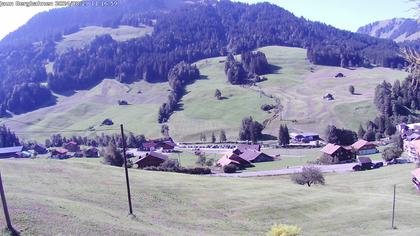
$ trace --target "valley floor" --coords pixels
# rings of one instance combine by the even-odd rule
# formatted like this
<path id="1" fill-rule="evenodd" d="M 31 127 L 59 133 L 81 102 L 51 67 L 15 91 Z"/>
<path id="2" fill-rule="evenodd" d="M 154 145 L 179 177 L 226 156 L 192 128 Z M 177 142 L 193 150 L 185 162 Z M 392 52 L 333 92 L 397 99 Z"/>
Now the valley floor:
<path id="1" fill-rule="evenodd" d="M 0 161 L 1 169 L 11 214 L 15 227 L 24 235 L 217 235 L 263 235 L 275 223 L 295 224 L 301 227 L 305 235 L 420 235 L 420 227 L 414 210 L 420 207 L 419 195 L 411 183 L 410 171 L 415 168 L 412 164 L 391 166 L 372 171 L 338 174 L 326 174 L 326 186 L 307 187 L 293 184 L 288 176 L 249 178 L 227 178 L 141 171 L 131 168 L 130 173 L 135 219 L 127 218 L 127 208 L 123 169 L 100 164 L 99 160 L 71 159 L 62 161 L 47 159 L 9 159 Z M 392 203 L 392 185 L 397 183 L 396 230 L 390 230 Z M 0 227 L 4 227 L 4 222 L 1 218 Z"/>

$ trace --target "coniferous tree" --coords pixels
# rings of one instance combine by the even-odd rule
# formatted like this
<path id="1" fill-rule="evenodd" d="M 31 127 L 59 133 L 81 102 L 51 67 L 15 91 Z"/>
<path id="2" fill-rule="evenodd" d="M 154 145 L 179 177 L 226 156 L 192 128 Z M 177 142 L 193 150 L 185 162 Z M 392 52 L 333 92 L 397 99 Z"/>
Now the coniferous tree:
<path id="1" fill-rule="evenodd" d="M 222 129 L 220 132 L 219 139 L 220 143 L 223 143 L 227 141 L 227 139 L 226 135 L 225 130 Z"/>

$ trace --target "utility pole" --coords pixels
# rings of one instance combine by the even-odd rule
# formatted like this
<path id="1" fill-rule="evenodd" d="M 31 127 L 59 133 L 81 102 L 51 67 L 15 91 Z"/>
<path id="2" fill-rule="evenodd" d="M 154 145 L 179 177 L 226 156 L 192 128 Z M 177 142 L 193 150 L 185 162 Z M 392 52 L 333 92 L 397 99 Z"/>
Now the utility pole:
<path id="1" fill-rule="evenodd" d="M 394 184 L 393 193 L 393 203 L 392 218 L 392 229 L 396 229 L 395 224 L 394 226 L 395 218 L 395 210 L 396 194 L 396 184 Z"/>
<path id="2" fill-rule="evenodd" d="M 127 189 L 128 200 L 129 208 L 129 215 L 133 215 L 133 211 L 132 207 L 131 196 L 130 186 L 129 179 L 127 163 L 126 152 L 126 143 L 125 139 L 124 132 L 123 124 L 121 124 L 121 132 L 123 148 L 123 156 L 124 162 L 125 174 Z"/>
<path id="3" fill-rule="evenodd" d="M 0 192 L 3 209 L 5 217 L 8 230 L 10 231 L 12 235 L 18 235 L 17 231 L 13 228 L 9 214 L 7 203 L 2 180 L 1 175 L 1 171 L 0 174 Z"/>

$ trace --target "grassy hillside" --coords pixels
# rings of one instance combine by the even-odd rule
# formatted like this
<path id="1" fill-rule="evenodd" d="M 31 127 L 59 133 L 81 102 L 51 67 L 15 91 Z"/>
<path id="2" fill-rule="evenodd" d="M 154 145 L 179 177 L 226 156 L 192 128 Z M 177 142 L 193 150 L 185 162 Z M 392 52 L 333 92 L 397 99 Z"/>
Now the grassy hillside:
<path id="1" fill-rule="evenodd" d="M 372 101 L 375 87 L 384 80 L 392 82 L 406 77 L 407 73 L 401 71 L 382 68 L 375 68 L 371 69 L 359 68 L 350 70 L 337 67 L 317 66 L 310 64 L 306 57 L 306 49 L 273 46 L 259 49 L 267 55 L 269 63 L 279 68 L 271 74 L 266 75 L 268 80 L 250 88 L 229 85 L 223 71 L 225 58 L 214 58 L 203 60 L 197 63 L 201 73 L 206 79 L 198 81 L 187 88 L 188 93 L 183 99 L 183 111 L 173 115 L 169 123 L 174 136 L 183 140 L 198 140 L 202 131 L 206 132 L 209 138 L 212 132 L 218 134 L 221 128 L 226 129 L 228 137 L 236 139 L 240 122 L 243 117 L 251 115 L 260 122 L 271 118 L 274 114 L 269 114 L 260 110 L 261 104 L 274 104 L 274 98 L 279 98 L 284 108 L 280 115 L 271 121 L 264 132 L 272 135 L 277 136 L 279 123 L 287 123 L 292 130 L 299 131 L 312 131 L 322 133 L 328 124 L 334 124 L 338 126 L 357 130 L 359 124 L 374 118 L 377 113 Z M 218 101 L 214 98 L 214 92 L 217 87 L 229 99 Z M 321 98 L 327 92 L 333 94 L 336 100 L 332 101 L 326 101 Z M 350 95 L 348 88 L 351 85 L 355 86 L 357 95 Z M 346 76 L 340 79 L 333 78 L 340 71 Z M 263 91 L 267 96 L 261 95 Z"/>
<path id="2" fill-rule="evenodd" d="M 204 79 L 197 81 L 193 84 L 187 87 L 187 93 L 183 98 L 181 102 L 183 106 L 181 112 L 176 112 L 171 118 L 169 124 L 172 134 L 175 138 L 183 140 L 199 140 L 201 131 L 205 133 L 210 141 L 211 132 L 215 132 L 217 138 L 221 129 L 225 129 L 228 139 L 237 139 L 240 123 L 243 118 L 247 116 L 251 116 L 260 122 L 270 117 L 270 115 L 260 110 L 261 104 L 270 104 L 274 101 L 265 97 L 261 97 L 260 94 L 250 89 L 235 85 L 230 85 L 227 81 L 226 75 L 224 73 L 224 57 L 203 60 L 196 63 Z M 216 89 L 219 89 L 225 99 L 217 100 L 214 95 Z"/>
<path id="3" fill-rule="evenodd" d="M 203 131 L 209 140 L 213 131 L 218 136 L 221 129 L 225 129 L 229 139 L 236 140 L 241 120 L 248 115 L 261 122 L 271 120 L 264 132 L 277 137 L 279 123 L 287 123 L 290 129 L 296 131 L 309 131 L 322 133 L 328 124 L 334 124 L 340 127 L 357 129 L 360 123 L 364 124 L 368 120 L 374 118 L 377 112 L 372 103 L 375 86 L 384 80 L 392 82 L 407 76 L 405 72 L 383 68 L 359 68 L 350 70 L 337 67 L 315 66 L 309 63 L 304 49 L 274 46 L 261 48 L 271 64 L 279 68 L 271 74 L 264 75 L 269 79 L 252 87 L 233 86 L 229 84 L 224 73 L 224 57 L 204 59 L 196 63 L 203 77 L 202 79 L 187 87 L 187 94 L 181 99 L 182 109 L 174 113 L 169 121 L 170 133 L 177 141 L 198 141 Z M 6 124 L 25 138 L 43 140 L 51 134 L 43 132 L 48 127 L 57 130 L 86 129 L 92 126 L 99 130 L 98 125 L 106 118 L 111 118 L 117 125 L 122 122 L 128 130 L 154 137 L 160 136 L 160 126 L 157 122 L 157 112 L 161 104 L 166 101 L 169 87 L 167 83 L 150 84 L 143 82 L 125 85 L 112 80 L 106 80 L 92 89 L 58 97 L 58 105 L 14 117 L 18 122 L 8 120 Z M 284 110 L 277 116 L 264 112 L 260 108 L 262 104 L 275 104 L 274 98 L 279 98 Z M 323 100 L 322 95 L 330 92 L 335 98 L 334 102 Z M 124 99 L 130 102 L 131 106 L 117 106 L 118 99 Z M 226 99 L 218 100 L 213 96 L 217 88 Z M 348 88 L 351 85 L 355 86 L 357 95 L 350 95 Z M 333 77 L 341 71 L 346 77 L 338 79 Z"/>
<path id="4" fill-rule="evenodd" d="M 74 94 L 66 96 L 59 96 L 57 105 L 40 109 L 36 111 L 17 116 L 5 121 L 5 124 L 13 130 L 21 137 L 25 139 L 42 141 L 53 133 L 59 133 L 61 130 L 65 136 L 78 135 L 90 135 L 99 134 L 103 132 L 68 132 L 72 130 L 88 130 L 89 127 L 94 127 L 95 130 L 114 129 L 118 129 L 120 123 L 125 124 L 125 128 L 129 131 L 157 138 L 160 134 L 160 127 L 157 122 L 157 115 L 159 106 L 165 101 L 168 94 L 169 85 L 165 83 L 157 84 L 151 84 L 143 81 L 128 85 L 122 84 L 114 80 L 105 80 L 92 89 L 85 91 L 79 91 Z M 113 119 L 114 126 L 100 126 L 102 121 L 107 118 Z M 118 106 L 118 100 L 125 100 L 131 105 L 125 106 Z M 108 131 L 114 133 L 118 131 Z"/>
<path id="5" fill-rule="evenodd" d="M 384 68 L 377 68 L 369 69 L 365 68 L 347 69 L 336 67 L 310 65 L 305 58 L 305 50 L 294 48 L 268 47 L 260 49 L 267 55 L 269 63 L 282 67 L 278 72 L 267 76 L 268 80 L 258 85 L 265 93 L 279 97 L 284 108 L 279 117 L 273 121 L 266 131 L 276 135 L 279 123 L 288 123 L 290 127 L 296 131 L 313 131 L 322 133 L 328 124 L 334 124 L 338 126 L 353 129 L 357 129 L 360 123 L 364 124 L 367 120 L 375 118 L 376 113 L 376 109 L 373 105 L 374 90 L 377 84 L 385 80 L 392 82 L 396 80 L 400 80 L 406 77 L 407 73 L 401 71 Z M 330 93 L 335 97 L 335 101 L 328 101 L 321 99 L 326 93 Z M 355 86 L 357 95 L 351 95 L 348 90 L 349 85 Z M 340 72 L 344 74 L 345 78 L 335 78 L 335 75 Z"/>
<path id="6" fill-rule="evenodd" d="M 136 27 L 122 25 L 117 28 L 102 27 L 96 26 L 90 26 L 82 28 L 81 30 L 75 33 L 64 36 L 64 39 L 57 43 L 56 48 L 57 53 L 61 54 L 73 48 L 73 49 L 82 48 L 87 45 L 92 41 L 98 36 L 108 34 L 116 41 L 124 41 L 149 35 L 153 32 L 153 27 L 148 26 Z"/>
<path id="7" fill-rule="evenodd" d="M 326 176 L 326 185 L 310 187 L 294 185 L 287 176 L 263 178 L 228 178 L 191 176 L 187 175 L 130 170 L 135 219 L 128 219 L 123 170 L 99 164 L 97 160 L 76 159 L 63 161 L 37 159 L 35 160 L 1 160 L 2 173 L 7 194 L 10 211 L 15 227 L 25 235 L 230 235 L 262 235 L 275 223 L 295 224 L 301 227 L 305 235 L 420 235 L 420 229 L 413 209 L 420 208 L 419 197 L 411 183 L 410 171 L 415 165 L 399 165 L 360 173 L 332 174 Z M 392 199 L 392 184 L 397 184 L 396 226 L 398 230 L 390 230 Z M 0 217 L 0 227 L 4 227 L 4 220 Z"/>

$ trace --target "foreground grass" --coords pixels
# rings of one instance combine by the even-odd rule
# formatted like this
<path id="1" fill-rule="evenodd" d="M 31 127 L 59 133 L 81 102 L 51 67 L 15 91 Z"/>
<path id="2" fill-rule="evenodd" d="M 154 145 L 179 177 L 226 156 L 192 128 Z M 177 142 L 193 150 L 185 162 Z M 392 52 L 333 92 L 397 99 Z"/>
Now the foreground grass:
<path id="1" fill-rule="evenodd" d="M 420 228 L 412 210 L 420 207 L 419 197 L 411 183 L 410 171 L 415 165 L 398 165 L 367 172 L 326 175 L 326 186 L 305 187 L 292 184 L 288 176 L 259 178 L 225 178 L 141 171 L 132 169 L 130 173 L 134 210 L 137 218 L 133 220 L 127 217 L 127 209 L 123 169 L 101 165 L 96 161 L 80 159 L 61 161 L 42 159 L 33 160 L 1 160 L 0 164 L 9 202 L 9 206 L 15 227 L 25 235 L 217 235 L 263 235 L 273 224 L 280 223 L 297 225 L 303 229 L 304 235 L 419 235 Z M 397 205 L 396 224 L 399 230 L 390 230 L 390 221 L 392 201 L 392 184 L 397 184 Z M 0 219 L 0 228 L 4 228 L 4 221 Z"/>

